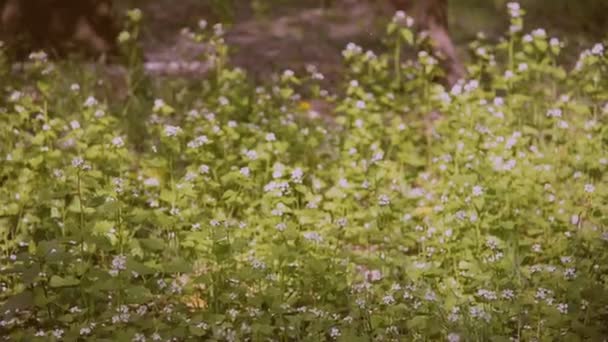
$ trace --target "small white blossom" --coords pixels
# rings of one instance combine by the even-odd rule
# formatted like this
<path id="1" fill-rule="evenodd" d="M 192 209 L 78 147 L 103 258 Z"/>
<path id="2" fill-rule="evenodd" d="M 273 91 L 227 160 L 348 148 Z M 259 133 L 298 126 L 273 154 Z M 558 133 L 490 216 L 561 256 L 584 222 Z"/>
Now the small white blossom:
<path id="1" fill-rule="evenodd" d="M 150 187 L 156 187 L 160 186 L 160 182 L 157 178 L 153 177 L 152 177 L 145 179 L 144 182 L 143 182 L 145 186 Z"/>
<path id="2" fill-rule="evenodd" d="M 267 133 L 265 137 L 266 141 L 271 142 L 276 141 L 276 137 L 274 133 Z"/>
<path id="3" fill-rule="evenodd" d="M 460 335 L 459 335 L 455 333 L 450 333 L 447 338 L 448 340 L 448 342 L 460 342 Z"/>
<path id="4" fill-rule="evenodd" d="M 169 125 L 165 125 L 164 130 L 166 136 L 168 137 L 172 137 L 176 136 L 182 132 L 182 129 L 178 126 Z"/>
<path id="5" fill-rule="evenodd" d="M 386 206 L 390 204 L 390 198 L 389 196 L 385 194 L 382 194 L 378 196 L 378 204 L 381 206 Z"/>
<path id="6" fill-rule="evenodd" d="M 256 160 L 258 157 L 258 155 L 256 151 L 254 150 L 246 150 L 245 153 L 246 157 L 251 160 Z"/>
<path id="7" fill-rule="evenodd" d="M 478 197 L 482 195 L 484 191 L 483 187 L 478 185 L 477 185 L 473 187 L 472 192 L 473 196 Z"/>
<path id="8" fill-rule="evenodd" d="M 197 137 L 189 142 L 188 141 L 187 147 L 193 149 L 198 148 L 209 143 L 210 142 L 206 135 L 201 135 Z"/>
<path id="9" fill-rule="evenodd" d="M 124 147 L 125 143 L 122 137 L 118 136 L 119 137 L 114 137 L 111 142 L 113 146 L 117 147 L 118 148 Z"/>
<path id="10" fill-rule="evenodd" d="M 200 165 L 198 170 L 200 174 L 208 174 L 210 170 L 210 167 L 207 165 L 204 164 Z"/>
<path id="11" fill-rule="evenodd" d="M 319 233 L 315 232 L 306 232 L 304 233 L 303 234 L 304 238 L 310 241 L 318 243 L 322 242 L 323 239 Z"/>

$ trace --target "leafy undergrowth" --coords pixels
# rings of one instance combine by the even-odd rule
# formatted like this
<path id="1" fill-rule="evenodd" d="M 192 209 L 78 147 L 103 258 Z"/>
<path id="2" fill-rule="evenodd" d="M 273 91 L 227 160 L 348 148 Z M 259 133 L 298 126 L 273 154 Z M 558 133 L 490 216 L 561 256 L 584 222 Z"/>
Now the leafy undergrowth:
<path id="1" fill-rule="evenodd" d="M 165 82 L 153 87 L 144 81 L 136 47 L 138 11 L 129 12 L 133 28 L 120 36 L 129 62 L 129 98 L 121 103 L 92 93 L 98 87 L 94 74 L 54 67 L 41 53 L 33 54 L 26 77 L 12 79 L 1 102 L 0 243 L 2 247 L 0 282 L 0 339 L 14 341 L 324 341 L 600 341 L 608 336 L 608 196 L 607 177 L 608 59 L 601 43 L 584 52 L 574 70 L 566 70 L 554 61 L 563 45 L 540 28 L 524 35 L 521 9 L 510 3 L 512 30 L 498 45 L 479 40 L 470 45 L 474 56 L 467 79 L 448 90 L 434 81 L 441 72 L 436 59 L 423 50 L 423 38 L 409 30 L 410 20 L 398 12 L 386 33 L 391 53 L 377 55 L 350 44 L 343 53 L 348 68 L 341 91 L 333 95 L 314 83 L 323 76 L 310 67 L 308 76 L 285 71 L 273 84 L 253 86 L 242 70 L 230 68 L 219 25 L 190 34 L 216 47 L 209 57 L 216 67 L 209 77 L 192 83 Z M 331 126 L 309 107 L 312 100 L 331 102 L 336 111 Z M 416 61 L 396 63 L 405 44 L 421 49 Z M 149 110 L 150 116 L 132 117 Z"/>

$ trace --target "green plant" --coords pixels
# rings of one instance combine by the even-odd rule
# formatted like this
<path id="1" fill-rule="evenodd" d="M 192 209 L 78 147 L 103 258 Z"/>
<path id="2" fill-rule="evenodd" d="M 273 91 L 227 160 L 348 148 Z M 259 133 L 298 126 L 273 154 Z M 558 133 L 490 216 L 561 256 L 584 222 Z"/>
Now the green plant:
<path id="1" fill-rule="evenodd" d="M 209 77 L 190 84 L 166 82 L 136 84 L 141 76 L 137 57 L 130 65 L 132 98 L 125 102 L 93 96 L 93 77 L 73 78 L 38 54 L 23 81 L 14 79 L 0 102 L 0 247 L 0 335 L 11 340 L 216 341 L 310 341 L 329 340 L 352 341 L 392 340 L 507 341 L 602 340 L 608 333 L 607 173 L 608 59 L 601 43 L 582 53 L 578 66 L 569 71 L 555 61 L 563 45 L 540 29 L 524 35 L 519 6 L 508 4 L 514 26 L 508 39 L 495 45 L 483 40 L 471 44 L 474 59 L 468 67 L 470 77 L 447 89 L 432 80 L 440 71 L 434 57 L 422 51 L 414 61 L 399 64 L 401 47 L 421 39 L 407 28 L 389 28 L 390 53 L 365 52 L 353 43 L 344 51 L 347 68 L 342 89 L 332 94 L 316 85 L 317 71 L 301 76 L 287 70 L 269 85 L 252 85 L 243 70 L 229 66 L 229 51 L 218 28 L 195 33 L 194 39 L 208 41 L 213 48 L 207 59 L 214 65 Z M 334 125 L 327 126 L 299 95 L 305 91 L 335 105 Z M 135 150 L 124 117 L 149 107 L 151 115 L 139 123 L 147 138 Z M 429 112 L 441 113 L 429 125 Z"/>

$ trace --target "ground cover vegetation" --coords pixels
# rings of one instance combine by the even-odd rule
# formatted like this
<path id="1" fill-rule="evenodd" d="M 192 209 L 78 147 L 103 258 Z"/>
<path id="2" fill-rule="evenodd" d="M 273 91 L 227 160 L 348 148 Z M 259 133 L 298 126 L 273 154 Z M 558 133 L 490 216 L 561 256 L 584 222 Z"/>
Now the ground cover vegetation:
<path id="1" fill-rule="evenodd" d="M 267 84 L 253 84 L 243 70 L 231 66 L 222 26 L 204 23 L 183 33 L 212 47 L 204 58 L 214 66 L 208 77 L 193 82 L 169 81 L 152 82 L 144 75 L 137 40 L 141 11 L 129 11 L 127 28 L 119 37 L 128 70 L 128 96 L 119 101 L 109 96 L 95 71 L 49 62 L 44 53 L 33 53 L 21 76 L 16 76 L 3 58 L 0 127 L 0 305 L 0 339 L 10 341 L 532 341 L 603 341 L 608 335 L 608 151 L 608 58 L 602 42 L 588 47 L 572 68 L 555 62 L 565 45 L 545 30 L 523 28 L 523 11 L 516 2 L 507 4 L 511 26 L 504 39 L 494 43 L 482 37 L 472 42 L 467 78 L 450 87 L 442 86 L 439 64 L 406 14 L 398 11 L 386 31 L 387 53 L 373 53 L 351 43 L 342 51 L 346 67 L 340 88 L 331 92 L 318 85 L 323 77 L 312 65 L 304 75 L 287 70 Z M 315 100 L 331 104 L 333 114 L 314 111 Z M 401 52 L 404 47 L 418 50 L 415 60 L 403 61 Z"/>

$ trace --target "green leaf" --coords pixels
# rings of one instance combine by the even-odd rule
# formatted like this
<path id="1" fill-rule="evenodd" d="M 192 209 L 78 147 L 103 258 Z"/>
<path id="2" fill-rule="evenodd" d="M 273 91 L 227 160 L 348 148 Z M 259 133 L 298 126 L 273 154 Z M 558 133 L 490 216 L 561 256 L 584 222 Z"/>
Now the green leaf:
<path id="1" fill-rule="evenodd" d="M 62 277 L 55 275 L 53 275 L 50 280 L 50 286 L 54 288 L 69 287 L 76 286 L 80 284 L 80 280 L 72 276 Z"/>
<path id="2" fill-rule="evenodd" d="M 154 251 L 160 251 L 165 250 L 166 246 L 164 241 L 162 239 L 151 237 L 152 238 L 140 239 L 139 240 L 139 241 L 144 248 Z"/>
<path id="3" fill-rule="evenodd" d="M 9 310 L 11 311 L 18 310 L 25 310 L 29 309 L 34 306 L 33 296 L 30 291 L 25 291 L 8 298 L 2 307 L 2 311 L 3 313 Z"/>
<path id="4" fill-rule="evenodd" d="M 127 297 L 127 301 L 130 303 L 138 304 L 146 302 L 153 296 L 150 290 L 142 286 L 132 286 L 134 287 L 129 287 L 124 291 Z"/>
<path id="5" fill-rule="evenodd" d="M 411 45 L 415 44 L 414 43 L 414 35 L 412 31 L 408 29 L 401 29 L 400 31 L 401 35 L 405 42 L 406 42 Z"/>
<path id="6" fill-rule="evenodd" d="M 166 273 L 188 273 L 192 271 L 192 264 L 183 259 L 179 258 L 176 258 L 165 264 L 163 268 Z"/>
<path id="7" fill-rule="evenodd" d="M 25 286 L 29 286 L 30 285 L 37 280 L 38 276 L 40 272 L 40 265 L 36 263 L 35 263 L 23 272 L 22 276 L 22 280 Z"/>

